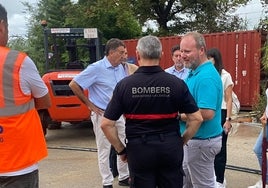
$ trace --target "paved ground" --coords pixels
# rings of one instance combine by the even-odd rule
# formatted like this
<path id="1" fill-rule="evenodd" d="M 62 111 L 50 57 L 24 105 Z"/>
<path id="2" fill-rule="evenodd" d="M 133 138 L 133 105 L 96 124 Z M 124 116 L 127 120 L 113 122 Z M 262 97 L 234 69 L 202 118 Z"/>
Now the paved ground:
<path id="1" fill-rule="evenodd" d="M 48 130 L 48 133 L 46 137 L 49 150 L 49 156 L 40 163 L 40 188 L 101 188 L 102 186 L 97 164 L 97 157 L 96 148 L 93 131 L 90 126 L 80 125 L 70 125 L 66 124 L 61 130 Z M 228 169 L 226 170 L 227 188 L 245 188 L 253 184 L 260 179 L 260 175 L 256 174 L 259 169 L 256 158 L 252 150 L 259 131 L 261 130 L 259 125 L 248 123 L 233 123 L 234 128 L 228 139 Z M 114 183 L 114 188 L 119 188 L 117 179 Z"/>

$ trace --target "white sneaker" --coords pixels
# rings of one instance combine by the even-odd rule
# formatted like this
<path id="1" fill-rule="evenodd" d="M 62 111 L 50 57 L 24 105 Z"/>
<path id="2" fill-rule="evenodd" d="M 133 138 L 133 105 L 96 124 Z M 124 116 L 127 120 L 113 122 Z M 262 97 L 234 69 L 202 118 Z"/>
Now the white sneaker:
<path id="1" fill-rule="evenodd" d="M 223 184 L 225 188 L 227 186 L 227 182 L 225 176 L 224 178 L 224 181 Z"/>
<path id="2" fill-rule="evenodd" d="M 250 188 L 262 188 L 262 180 L 259 180 L 255 185 L 247 187 Z M 268 185 L 266 185 L 265 188 L 268 188 Z"/>
<path id="3" fill-rule="evenodd" d="M 224 183 L 222 183 L 216 182 L 216 187 L 219 188 L 225 188 L 225 187 Z"/>

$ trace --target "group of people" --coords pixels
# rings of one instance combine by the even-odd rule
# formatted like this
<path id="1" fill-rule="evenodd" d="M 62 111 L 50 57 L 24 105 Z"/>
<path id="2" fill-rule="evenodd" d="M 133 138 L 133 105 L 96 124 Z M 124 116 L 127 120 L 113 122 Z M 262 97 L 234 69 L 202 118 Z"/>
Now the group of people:
<path id="1" fill-rule="evenodd" d="M 195 32 L 191 32 L 182 37 L 181 43 L 172 48 L 172 58 L 175 65 L 165 70 L 168 74 L 163 71 L 159 65 L 162 53 L 162 45 L 158 38 L 153 36 L 145 36 L 138 41 L 136 55 L 140 67 L 134 74 L 121 80 L 115 87 L 112 98 L 105 110 L 101 124 L 104 134 L 113 146 L 122 160 L 128 163 L 130 171 L 130 182 L 133 187 L 214 187 L 224 186 L 224 173 L 226 161 L 226 135 L 223 140 L 223 134 L 227 135 L 231 128 L 230 119 L 231 111 L 228 98 L 233 85 L 230 75 L 223 68 L 222 61 L 218 59 L 219 51 L 215 54 L 207 54 L 205 41 L 202 35 Z M 117 120 L 123 115 L 125 119 L 126 142 L 122 141 L 118 135 Z M 225 105 L 221 103 L 224 95 L 226 99 Z M 218 172 L 216 184 L 214 171 Z M 221 122 L 223 112 L 225 121 Z M 225 149 L 222 145 L 222 139 L 225 144 Z M 221 72 L 225 72 L 221 80 Z M 219 163 L 215 160 L 219 156 Z M 214 59 L 209 61 L 208 57 Z"/>
<path id="2" fill-rule="evenodd" d="M 231 122 L 233 82 L 231 76 L 224 68 L 220 51 L 215 48 L 207 50 L 205 39 L 199 32 L 189 32 L 182 37 L 179 45 L 174 46 L 171 51 L 174 65 L 164 71 L 159 65 L 162 54 L 162 46 L 160 40 L 155 36 L 149 35 L 139 39 L 136 49 L 136 56 L 139 66 L 127 63 L 127 50 L 123 41 L 116 38 L 110 39 L 106 44 L 104 58 L 90 65 L 74 78 L 69 85 L 72 90 L 91 112 L 91 118 L 97 146 L 99 171 L 101 175 L 103 188 L 112 188 L 115 177 L 110 168 L 110 154 L 112 145 L 117 155 L 118 182 L 120 186 L 129 186 L 133 188 L 180 188 L 218 188 L 227 186 L 224 176 L 227 153 L 226 146 L 228 134 L 232 127 Z M 1 52 L 0 73 L 0 151 L 1 155 L 0 166 L 0 186 L 9 188 L 14 187 L 38 188 L 38 161 L 47 156 L 46 144 L 37 110 L 50 107 L 50 100 L 47 88 L 42 80 L 34 63 L 25 53 L 12 50 L 6 47 L 8 39 L 8 26 L 7 13 L 4 7 L 0 4 L 0 48 Z M 260 141 L 258 141 L 255 150 L 261 165 Z M 261 119 L 266 124 L 268 108 Z M 91 95 L 85 96 L 83 90 L 88 90 Z"/>

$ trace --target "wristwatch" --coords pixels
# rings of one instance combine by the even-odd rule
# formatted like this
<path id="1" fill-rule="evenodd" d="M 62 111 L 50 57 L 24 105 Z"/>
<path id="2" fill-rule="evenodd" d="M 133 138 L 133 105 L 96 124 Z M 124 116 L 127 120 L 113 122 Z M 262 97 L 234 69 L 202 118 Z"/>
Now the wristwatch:
<path id="1" fill-rule="evenodd" d="M 231 117 L 226 117 L 226 121 L 231 121 L 232 120 Z"/>
<path id="2" fill-rule="evenodd" d="M 118 152 L 117 153 L 116 151 L 117 155 L 122 155 L 126 154 L 126 149 L 125 147 L 122 151 Z"/>

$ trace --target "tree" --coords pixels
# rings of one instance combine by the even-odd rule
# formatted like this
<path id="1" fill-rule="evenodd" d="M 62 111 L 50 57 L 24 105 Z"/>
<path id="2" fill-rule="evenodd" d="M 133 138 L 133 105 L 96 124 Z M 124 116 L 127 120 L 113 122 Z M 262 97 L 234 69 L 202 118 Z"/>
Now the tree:
<path id="1" fill-rule="evenodd" d="M 206 32 L 208 33 L 217 31 L 232 31 L 240 29 L 241 20 L 236 16 L 231 14 L 236 10 L 237 6 L 238 7 L 246 4 L 249 0 L 167 0 L 158 0 L 156 1 L 152 0 L 148 1 L 138 0 L 131 0 L 131 3 L 134 8 L 134 11 L 138 18 L 141 24 L 142 24 L 149 20 L 156 20 L 158 24 L 159 28 L 159 35 L 172 35 L 175 33 L 181 33 L 192 30 L 196 30 L 200 32 Z"/>
<path id="2" fill-rule="evenodd" d="M 43 11 L 42 10 L 41 12 L 42 8 L 33 6 L 26 2 L 22 2 L 25 7 L 25 13 L 29 15 L 28 22 L 27 27 L 28 25 L 27 37 L 27 41 L 28 47 L 27 51 L 30 57 L 32 58 L 36 65 L 41 75 L 45 72 L 45 67 L 44 48 L 43 31 L 40 22 L 42 20 L 43 14 L 41 14 L 45 11 L 45 7 Z"/>
<path id="3" fill-rule="evenodd" d="M 268 5 L 268 0 L 260 0 L 260 3 L 261 1 L 263 8 L 264 6 L 264 12 L 266 15 L 265 17 L 261 18 L 260 19 L 258 26 L 258 28 L 256 29 L 264 30 L 268 32 L 268 8 L 267 3 Z M 268 48 L 267 51 L 268 53 Z M 267 63 L 268 65 L 268 62 Z"/>
<path id="4" fill-rule="evenodd" d="M 39 6 L 40 9 L 41 7 L 45 8 L 44 11 L 43 19 L 47 20 L 49 28 L 50 27 L 65 27 L 69 25 L 67 23 L 66 25 L 67 14 L 65 13 L 73 11 L 72 10 L 73 5 L 70 0 L 43 0 L 43 4 L 42 1 L 40 1 Z"/>
<path id="5" fill-rule="evenodd" d="M 187 18 L 193 18 L 190 23 L 187 20 L 188 30 L 196 30 L 202 33 L 208 33 L 223 32 L 221 31 L 228 32 L 235 31 L 244 29 L 243 24 L 242 26 L 243 21 L 238 15 L 234 15 L 235 10 L 241 5 L 244 5 L 249 1 L 247 0 L 197 0 L 190 2 L 185 0 L 184 5 L 186 2 L 187 9 L 182 12 L 187 14 Z"/>
<path id="6" fill-rule="evenodd" d="M 26 50 L 30 47 L 28 47 L 27 40 L 24 38 L 20 36 L 16 37 L 13 37 L 9 38 L 8 44 L 7 46 L 12 49 L 20 51 L 24 51 L 24 52 L 28 53 L 28 50 Z"/>
<path id="7" fill-rule="evenodd" d="M 268 67 L 268 41 L 266 40 L 261 50 L 261 79 L 262 81 L 260 87 L 260 91 L 261 91 L 258 97 L 257 103 L 253 106 L 253 109 L 256 113 L 256 119 L 259 120 L 265 110 L 267 102 L 268 102 L 266 98 L 266 92 L 265 94 L 268 84 L 268 73 L 267 75 Z M 268 29 L 268 16 L 266 15 L 264 18 L 261 18 L 259 23 L 256 29 L 260 31 L 261 32 L 265 32 L 267 35 Z M 264 11 L 267 14 L 268 12 L 268 6 L 267 8 L 268 1 L 266 0 L 261 0 L 262 6 L 265 8 Z"/>
<path id="8" fill-rule="evenodd" d="M 99 29 L 102 33 L 104 38 L 107 40 L 111 38 L 115 38 L 126 39 L 133 38 L 137 37 L 141 35 L 142 31 L 141 27 L 138 21 L 134 16 L 134 14 L 125 1 L 112 1 L 106 0 L 90 1 L 81 0 L 76 4 L 74 5 L 74 9 L 68 13 L 67 23 L 74 26 L 87 27 L 95 27 Z"/>

